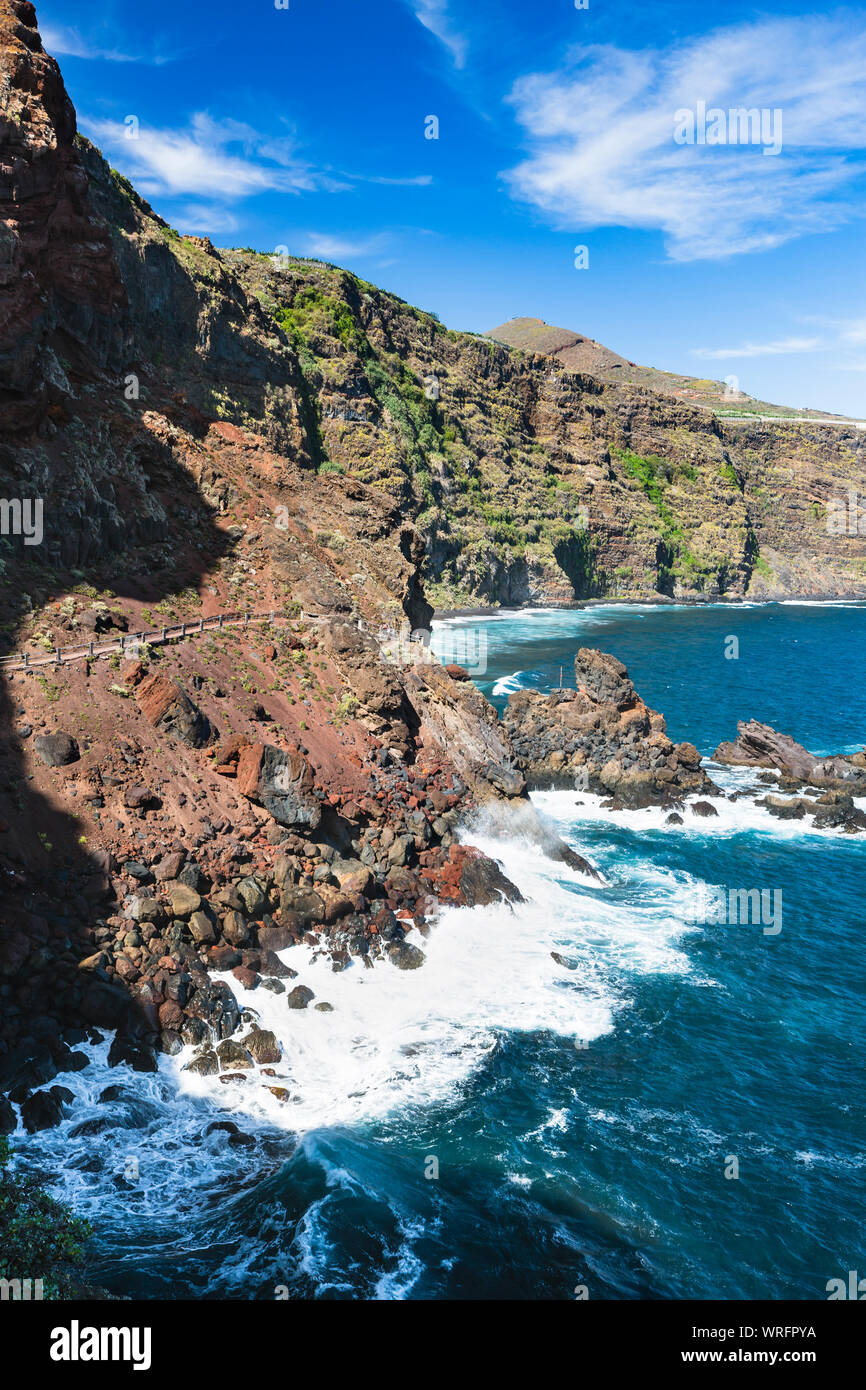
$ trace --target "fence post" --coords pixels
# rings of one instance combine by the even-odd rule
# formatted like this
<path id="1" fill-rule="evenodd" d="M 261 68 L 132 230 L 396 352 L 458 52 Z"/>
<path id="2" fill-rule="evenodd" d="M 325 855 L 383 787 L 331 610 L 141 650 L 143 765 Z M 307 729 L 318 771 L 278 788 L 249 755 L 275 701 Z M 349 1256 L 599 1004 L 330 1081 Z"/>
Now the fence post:
<path id="1" fill-rule="evenodd" d="M 224 615 L 220 614 L 218 620 L 218 630 L 222 630 L 223 624 L 223 616 Z"/>
<path id="2" fill-rule="evenodd" d="M 61 663 L 61 655 L 60 648 L 56 646 L 55 651 L 55 664 L 59 666 Z"/>
<path id="3" fill-rule="evenodd" d="M 204 620 L 201 616 L 199 624 L 199 632 L 204 632 Z"/>
<path id="4" fill-rule="evenodd" d="M 24 668 L 27 669 L 29 668 L 29 653 L 25 652 L 24 657 Z"/>
<path id="5" fill-rule="evenodd" d="M 180 635 L 182 639 L 186 637 L 186 624 L 182 622 L 181 626 L 181 630 Z"/>
<path id="6" fill-rule="evenodd" d="M 161 639 L 164 643 L 167 639 L 167 628 L 163 626 L 161 633 Z"/>

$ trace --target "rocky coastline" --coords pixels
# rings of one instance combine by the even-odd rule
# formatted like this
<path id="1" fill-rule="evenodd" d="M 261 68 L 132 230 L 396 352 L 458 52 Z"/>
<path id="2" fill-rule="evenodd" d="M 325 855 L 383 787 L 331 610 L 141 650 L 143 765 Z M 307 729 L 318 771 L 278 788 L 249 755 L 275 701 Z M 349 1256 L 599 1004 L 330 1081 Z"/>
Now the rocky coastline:
<path id="1" fill-rule="evenodd" d="M 198 1071 L 242 1078 L 274 1051 L 270 1040 L 250 1037 L 229 983 L 286 995 L 286 1008 L 322 1006 L 278 959 L 284 947 L 306 942 L 334 968 L 418 969 L 425 937 L 442 907 L 518 901 L 502 867 L 459 842 L 459 826 L 482 810 L 581 874 L 595 869 L 546 828 L 527 795 L 533 787 L 578 786 L 605 794 L 611 809 L 652 804 L 676 808 L 711 788 L 696 748 L 669 740 L 663 716 L 645 706 L 616 658 L 581 649 L 574 690 L 513 696 L 503 721 L 459 667 L 442 667 L 417 643 L 393 660 L 382 633 L 423 628 L 450 599 L 649 603 L 849 590 L 862 547 L 859 539 L 829 539 L 817 512 L 862 474 L 862 442 L 803 432 L 786 441 L 759 429 L 729 437 L 721 424 L 651 392 L 614 388 L 517 352 L 458 332 L 332 265 L 214 247 L 207 237 L 179 236 L 81 134 L 57 63 L 44 49 L 30 0 L 0 0 L 2 277 L 9 307 L 0 326 L 0 494 L 44 507 L 44 535 L 32 551 L 15 535 L 1 553 L 3 654 L 33 658 L 111 630 L 130 634 L 232 611 L 281 614 L 279 622 L 41 670 L 5 672 L 0 694 L 0 1132 L 57 1124 L 70 1098 L 54 1077 L 88 1063 L 80 1044 L 112 1032 L 111 1061 L 147 1071 L 190 1045 Z M 786 507 L 770 517 L 762 500 L 784 472 Z"/>

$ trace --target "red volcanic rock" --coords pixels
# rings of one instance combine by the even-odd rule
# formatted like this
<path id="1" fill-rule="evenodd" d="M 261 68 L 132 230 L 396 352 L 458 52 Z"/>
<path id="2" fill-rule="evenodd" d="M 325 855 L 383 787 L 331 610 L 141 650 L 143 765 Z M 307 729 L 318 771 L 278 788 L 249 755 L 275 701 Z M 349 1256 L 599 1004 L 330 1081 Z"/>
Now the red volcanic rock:
<path id="1" fill-rule="evenodd" d="M 243 966 L 235 966 L 232 971 L 233 975 L 244 988 L 251 990 L 255 989 L 260 984 L 261 978 L 253 969 Z"/>
<path id="2" fill-rule="evenodd" d="M 178 683 L 162 675 L 151 675 L 136 688 L 136 699 L 148 722 L 193 747 L 202 747 L 211 741 L 214 732 L 207 718 L 188 696 Z"/>
<path id="3" fill-rule="evenodd" d="M 161 1031 L 172 1030 L 179 1031 L 184 1021 L 183 1011 L 176 1001 L 168 1000 L 159 1007 L 158 1014 Z"/>
<path id="4" fill-rule="evenodd" d="M 119 369 L 130 337 L 126 296 L 105 222 L 95 212 L 88 197 L 88 179 L 75 143 L 76 119 L 56 62 L 43 49 L 33 5 L 26 0 L 0 0 L 0 105 L 4 114 L 0 129 L 0 242 L 0 281 L 5 307 L 0 326 L 0 405 L 6 430 L 28 429 L 73 394 L 59 356 L 75 367 Z"/>
<path id="5" fill-rule="evenodd" d="M 264 751 L 264 744 L 251 744 L 246 739 L 243 744 L 239 744 L 237 751 L 237 768 L 238 790 L 245 796 L 251 799 L 257 799 Z M 220 756 L 220 762 L 232 761 Z"/>
<path id="6" fill-rule="evenodd" d="M 220 744 L 217 755 L 217 764 L 215 770 L 220 775 L 233 777 L 237 775 L 238 763 L 242 750 L 250 746 L 250 740 L 245 735 L 232 735 Z"/>

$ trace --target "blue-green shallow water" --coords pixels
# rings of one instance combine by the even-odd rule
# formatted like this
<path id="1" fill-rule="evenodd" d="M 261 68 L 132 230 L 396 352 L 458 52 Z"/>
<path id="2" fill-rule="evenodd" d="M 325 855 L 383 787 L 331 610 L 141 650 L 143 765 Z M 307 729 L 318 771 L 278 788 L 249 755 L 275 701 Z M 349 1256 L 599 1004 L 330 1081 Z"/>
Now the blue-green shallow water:
<path id="1" fill-rule="evenodd" d="M 297 1101 L 287 1117 L 217 1085 L 180 1097 L 174 1058 L 153 1078 L 92 1067 L 62 1081 L 80 1092 L 74 1123 L 16 1142 L 97 1225 L 99 1258 L 93 1275 L 137 1296 L 273 1298 L 278 1285 L 290 1295 L 347 1298 L 570 1298 L 581 1284 L 592 1298 L 825 1298 L 827 1280 L 865 1267 L 866 1144 L 863 999 L 866 842 L 771 820 L 746 800 L 719 803 L 720 818 L 670 828 L 656 811 L 611 817 L 581 794 L 555 793 L 538 798 L 564 834 L 605 872 L 603 886 L 564 873 L 497 826 L 473 837 L 498 856 L 531 901 L 513 913 L 492 909 L 451 915 L 426 942 L 424 969 L 308 977 L 334 1015 L 267 1015 L 282 1039 Z M 555 682 L 579 645 L 598 645 L 623 659 L 643 696 L 668 716 L 669 731 L 708 752 L 746 716 L 767 719 L 816 748 L 852 747 L 866 740 L 863 676 L 866 610 L 775 607 L 743 609 L 623 609 L 500 617 L 489 622 L 487 689 L 518 670 L 538 689 Z M 691 894 L 698 883 L 784 889 L 783 930 L 770 937 L 757 926 L 689 926 Z M 255 1143 L 234 1149 L 223 1135 L 201 1136 L 221 1104 Z M 97 1106 L 100 1085 L 128 1080 L 130 1101 Z M 106 1127 L 84 1138 L 73 1129 L 89 1115 Z M 724 660 L 724 639 L 740 636 L 740 661 Z M 137 1180 L 120 1177 L 132 1154 L 140 1160 Z M 575 968 L 552 961 L 552 946 Z"/>

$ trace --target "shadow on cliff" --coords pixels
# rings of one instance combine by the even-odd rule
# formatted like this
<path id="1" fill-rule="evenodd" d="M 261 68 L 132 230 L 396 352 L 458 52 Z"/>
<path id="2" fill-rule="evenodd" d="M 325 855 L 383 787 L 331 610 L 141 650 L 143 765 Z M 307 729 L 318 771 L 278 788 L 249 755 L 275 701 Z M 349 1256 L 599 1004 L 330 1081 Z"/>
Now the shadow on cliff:
<path id="1" fill-rule="evenodd" d="M 135 1047 L 135 1039 L 153 1038 L 153 1027 L 121 981 L 100 968 L 83 971 L 78 963 L 95 951 L 89 929 L 117 911 L 110 880 L 117 867 L 103 850 L 89 851 L 81 842 L 81 827 L 72 814 L 33 789 L 27 764 L 33 757 L 31 738 L 21 728 L 25 683 L 38 680 L 38 674 L 4 673 L 0 685 L 0 1091 L 19 1101 L 69 1066 L 69 1045 L 86 1040 L 93 1028 L 116 1029 Z M 215 524 L 212 512 L 181 465 L 163 453 L 154 478 L 145 477 L 144 497 L 151 486 L 161 496 L 169 517 L 168 537 L 176 559 L 171 569 L 147 573 L 148 525 L 142 534 L 131 517 L 128 535 L 139 543 L 130 549 L 113 529 L 100 556 L 70 567 L 57 562 L 58 548 L 69 547 L 68 527 L 62 538 L 52 533 L 47 516 L 45 543 L 25 550 L 19 537 L 4 543 L 0 595 L 5 650 L 14 645 L 22 624 L 22 596 L 26 593 L 36 610 L 85 583 L 123 598 L 153 602 L 197 583 L 217 560 L 231 551 L 233 543 Z M 21 482 L 0 470 L 0 496 L 20 495 Z M 49 1124 L 61 1098 L 47 1096 L 39 1113 Z M 48 710 L 49 731 L 59 731 Z M 59 677 L 49 666 L 48 673 L 55 684 Z M 190 535 L 190 517 L 195 517 L 194 533 Z M 69 644 L 81 639 L 70 633 Z"/>

